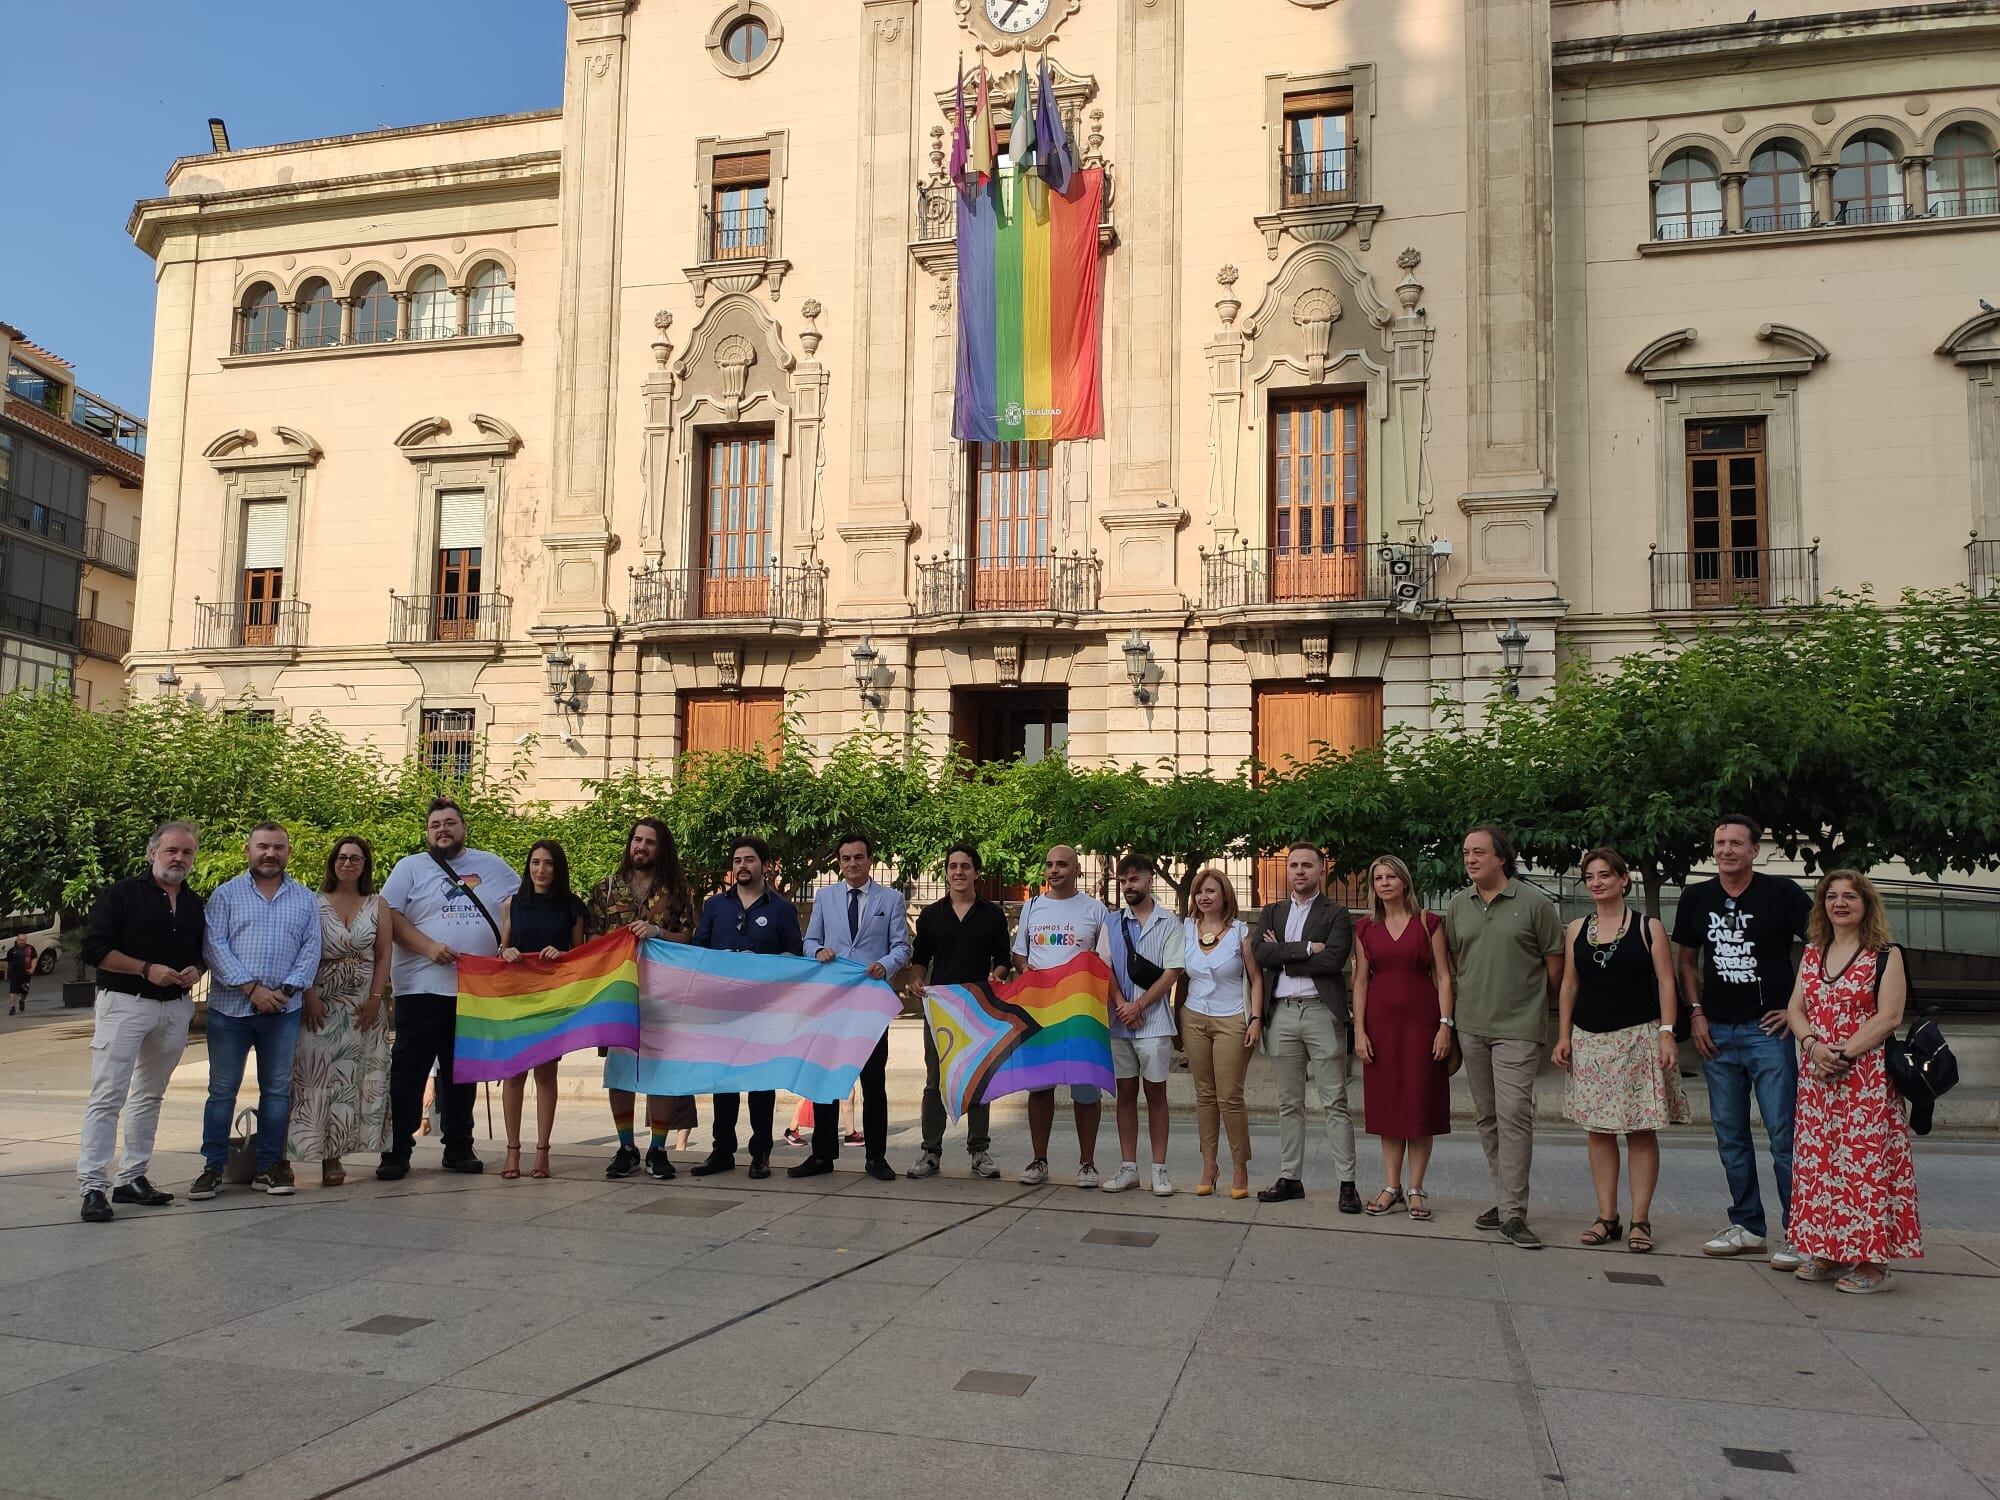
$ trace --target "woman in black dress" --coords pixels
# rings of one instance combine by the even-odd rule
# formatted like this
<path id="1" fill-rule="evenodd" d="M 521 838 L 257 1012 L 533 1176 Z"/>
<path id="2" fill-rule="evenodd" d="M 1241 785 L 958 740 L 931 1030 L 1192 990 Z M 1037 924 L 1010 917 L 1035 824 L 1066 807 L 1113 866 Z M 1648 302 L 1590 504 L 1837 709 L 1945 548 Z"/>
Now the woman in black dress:
<path id="1" fill-rule="evenodd" d="M 518 962 L 525 952 L 552 961 L 584 941 L 585 908 L 572 890 L 567 855 L 558 841 L 541 840 L 530 849 L 519 891 L 501 904 L 502 947 L 499 956 L 507 962 Z M 536 1089 L 538 1140 L 531 1177 L 550 1178 L 549 1148 L 556 1103 L 558 1060 L 549 1060 L 532 1068 Z M 503 1108 L 508 1143 L 501 1178 L 520 1178 L 520 1132 L 527 1073 L 507 1078 L 503 1084 Z"/>

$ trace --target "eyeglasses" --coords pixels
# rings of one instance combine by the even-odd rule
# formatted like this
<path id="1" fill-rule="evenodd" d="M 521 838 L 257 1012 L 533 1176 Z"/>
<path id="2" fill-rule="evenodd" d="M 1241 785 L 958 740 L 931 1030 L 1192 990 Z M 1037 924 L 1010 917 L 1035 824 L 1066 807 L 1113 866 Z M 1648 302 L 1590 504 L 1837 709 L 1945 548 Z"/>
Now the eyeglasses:
<path id="1" fill-rule="evenodd" d="M 357 863 L 365 863 L 365 857 L 355 853 L 343 853 L 336 856 L 334 862 L 338 864 Z"/>

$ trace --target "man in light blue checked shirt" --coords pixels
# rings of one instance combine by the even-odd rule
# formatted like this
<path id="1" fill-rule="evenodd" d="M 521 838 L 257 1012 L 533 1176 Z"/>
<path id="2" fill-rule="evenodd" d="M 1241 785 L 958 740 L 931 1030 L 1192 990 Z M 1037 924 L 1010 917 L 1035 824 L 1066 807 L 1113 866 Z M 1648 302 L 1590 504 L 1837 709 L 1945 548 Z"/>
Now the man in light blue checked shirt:
<path id="1" fill-rule="evenodd" d="M 253 828 L 247 844 L 247 871 L 221 885 L 208 897 L 204 954 L 212 977 L 205 1025 L 211 1075 L 203 1126 L 204 1169 L 189 1191 L 190 1200 L 213 1199 L 222 1186 L 234 1109 L 249 1053 L 256 1050 L 258 1079 L 255 1189 L 277 1196 L 294 1192 L 294 1176 L 284 1157 L 295 1051 L 305 990 L 316 981 L 322 942 L 317 898 L 286 874 L 292 851 L 287 831 L 268 821 Z"/>

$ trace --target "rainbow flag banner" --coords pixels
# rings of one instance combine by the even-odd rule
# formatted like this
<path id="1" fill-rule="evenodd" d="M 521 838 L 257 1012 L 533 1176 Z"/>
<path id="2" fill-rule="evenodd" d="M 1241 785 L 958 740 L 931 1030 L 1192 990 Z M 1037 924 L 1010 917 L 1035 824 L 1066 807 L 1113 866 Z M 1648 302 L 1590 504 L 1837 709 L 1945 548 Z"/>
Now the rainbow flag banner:
<path id="1" fill-rule="evenodd" d="M 932 987 L 925 993 L 925 1016 L 939 1057 L 941 1091 L 949 1114 L 956 1120 L 971 1103 L 989 1103 L 1005 1095 L 1063 1084 L 1089 1084 L 1110 1091 L 1114 1086 L 1108 1027 L 1109 966 L 1095 953 L 1083 953 L 1054 969 L 1032 970 L 1018 979 L 991 986 L 983 984 Z"/>
<path id="2" fill-rule="evenodd" d="M 1103 194 L 1102 168 L 1078 170 L 1062 192 L 1031 171 L 1006 169 L 958 200 L 956 241 L 959 281 L 957 371 L 952 433 L 960 441 L 1065 440 L 1103 435 L 1099 347 L 1100 289 L 1098 228 Z"/>
<path id="3" fill-rule="evenodd" d="M 601 1046 L 637 1047 L 640 1041 L 639 965 L 637 940 L 623 930 L 593 940 L 552 962 L 528 955 L 512 965 L 498 958 L 464 957 L 458 961 L 458 994 L 453 1082 L 466 1083 L 506 1079 L 574 1051 Z"/>
<path id="4" fill-rule="evenodd" d="M 823 963 L 801 957 L 714 951 L 655 939 L 640 945 L 641 1017 L 636 1074 L 638 1091 L 651 1095 L 688 1095 L 782 1089 L 814 1101 L 844 1099 L 902 1003 L 888 982 L 868 977 L 865 966 L 842 958 Z"/>

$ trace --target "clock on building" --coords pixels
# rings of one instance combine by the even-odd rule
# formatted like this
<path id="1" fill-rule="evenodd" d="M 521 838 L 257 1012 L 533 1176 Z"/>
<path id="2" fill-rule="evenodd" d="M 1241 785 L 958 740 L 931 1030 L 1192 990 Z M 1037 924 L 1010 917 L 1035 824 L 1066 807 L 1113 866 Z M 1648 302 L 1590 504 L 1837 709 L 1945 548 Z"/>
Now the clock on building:
<path id="1" fill-rule="evenodd" d="M 1000 52 L 1035 49 L 1046 45 L 1066 18 L 1080 9 L 1082 0 L 956 0 L 956 7 L 962 24 L 987 51 Z"/>
<path id="2" fill-rule="evenodd" d="M 983 9 L 987 20 L 998 30 L 1010 36 L 1021 35 L 1044 18 L 1049 8 L 1049 0 L 984 0 Z"/>

